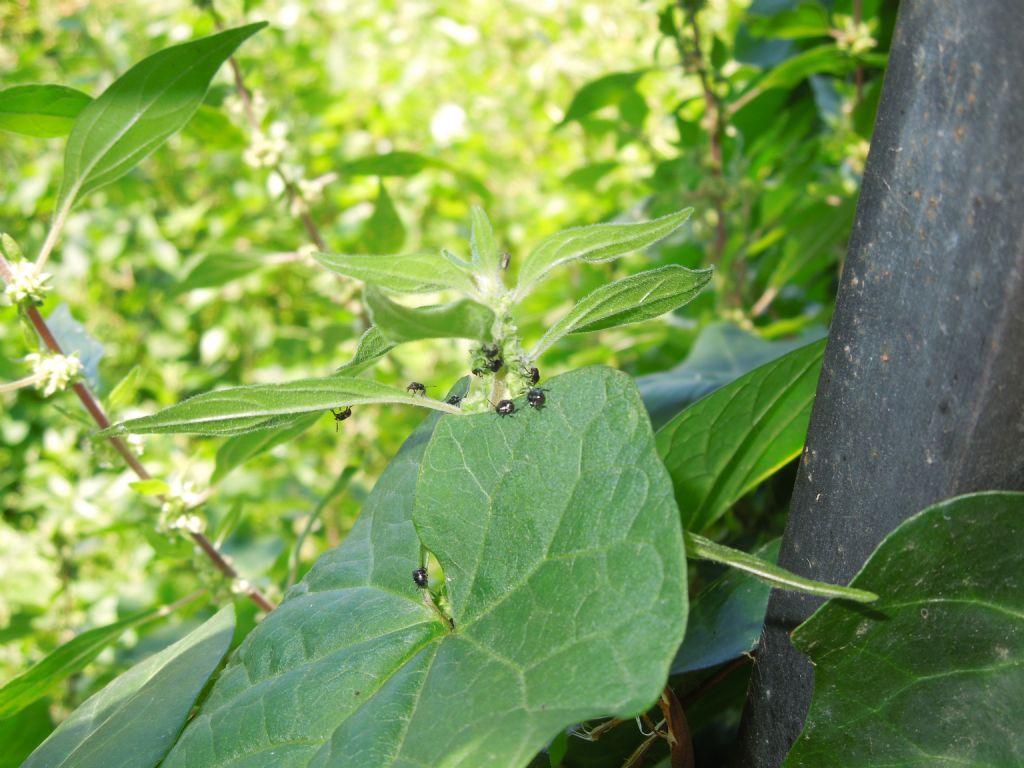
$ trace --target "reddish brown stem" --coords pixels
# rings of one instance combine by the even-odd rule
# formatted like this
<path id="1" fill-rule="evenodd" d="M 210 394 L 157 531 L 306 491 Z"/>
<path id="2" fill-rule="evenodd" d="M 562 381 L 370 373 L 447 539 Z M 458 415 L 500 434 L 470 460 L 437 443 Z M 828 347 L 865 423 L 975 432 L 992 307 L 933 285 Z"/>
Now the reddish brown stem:
<path id="1" fill-rule="evenodd" d="M 98 426 L 102 429 L 110 428 L 111 423 L 99 401 L 85 383 L 77 382 L 71 386 L 88 412 Z M 221 573 L 232 580 L 238 578 L 238 573 L 233 567 L 203 534 L 196 532 L 190 532 L 192 539 Z M 27 316 L 44 344 L 53 353 L 63 355 L 63 350 L 43 317 L 36 307 L 28 306 L 25 311 Z M 151 476 L 124 440 L 116 436 L 107 438 L 135 474 L 142 480 L 150 480 Z M 273 610 L 274 604 L 255 587 L 251 587 L 246 593 L 250 600 L 263 610 L 268 612 Z M 9 274 L 4 264 L 4 273 Z"/>

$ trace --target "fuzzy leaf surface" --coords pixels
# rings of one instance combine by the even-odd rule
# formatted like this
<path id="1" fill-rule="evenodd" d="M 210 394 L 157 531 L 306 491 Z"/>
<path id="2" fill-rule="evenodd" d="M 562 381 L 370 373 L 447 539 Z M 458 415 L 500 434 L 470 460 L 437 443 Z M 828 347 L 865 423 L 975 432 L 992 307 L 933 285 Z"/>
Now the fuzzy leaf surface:
<path id="1" fill-rule="evenodd" d="M 475 286 L 470 276 L 439 254 L 433 253 L 419 253 L 396 255 L 337 254 L 321 252 L 314 255 L 323 266 L 342 275 L 359 280 L 370 285 L 399 293 L 420 293 L 451 289 L 471 294 L 475 292 Z"/>
<path id="2" fill-rule="evenodd" d="M 676 309 L 691 301 L 710 280 L 714 270 L 691 270 L 679 265 L 671 265 L 647 271 L 601 286 L 576 304 L 569 313 L 553 325 L 540 340 L 531 355 L 534 360 L 566 334 L 590 332 L 651 319 Z"/>
<path id="3" fill-rule="evenodd" d="M 634 715 L 656 701 L 684 629 L 686 613 L 686 575 L 682 536 L 668 478 L 658 459 L 648 421 L 634 385 L 625 375 L 595 366 L 549 380 L 548 406 L 539 412 L 524 406 L 510 419 L 491 413 L 440 420 L 430 438 L 434 417 L 410 439 L 379 480 L 351 534 L 339 548 L 325 555 L 285 601 L 248 636 L 164 768 L 241 766 L 383 768 L 522 767 L 566 725 L 600 714 Z M 419 562 L 421 540 L 444 568 L 455 630 L 424 604 L 410 574 Z"/>
<path id="4" fill-rule="evenodd" d="M 838 754 L 849 768 L 885 765 L 906 768 L 931 768 L 935 766 L 1007 766 L 1024 764 L 1024 716 L 1020 707 L 1024 676 L 1024 493 L 988 492 L 956 497 L 928 508 L 903 523 L 882 542 L 851 584 L 882 595 L 869 609 L 831 600 L 794 631 L 793 641 L 815 664 L 814 695 L 805 728 L 784 762 L 786 768 L 831 765 Z"/>
<path id="5" fill-rule="evenodd" d="M 395 343 L 399 343 L 432 338 L 465 338 L 479 340 L 489 337 L 495 318 L 493 311 L 480 303 L 465 298 L 448 304 L 417 307 L 408 307 L 392 301 L 381 291 L 369 286 L 364 290 L 364 300 L 375 327 L 379 329 L 384 337 Z"/>
<path id="6" fill-rule="evenodd" d="M 630 252 L 643 248 L 667 236 L 680 227 L 692 214 L 692 207 L 650 221 L 624 224 L 610 223 L 576 227 L 552 235 L 541 242 L 524 261 L 518 277 L 518 294 L 522 296 L 551 270 L 559 265 L 575 260 L 594 262 L 608 261 Z"/>
<path id="7" fill-rule="evenodd" d="M 798 455 L 803 447 L 825 346 L 822 341 L 799 349 L 756 369 L 687 408 L 657 432 L 659 452 L 672 478 L 685 529 L 694 532 L 705 530 L 747 492 Z"/>
<path id="8" fill-rule="evenodd" d="M 236 435 L 254 430 L 290 424 L 295 416 L 349 406 L 382 403 L 412 405 L 458 414 L 459 409 L 428 397 L 422 397 L 370 380 L 338 376 L 298 380 L 280 384 L 251 385 L 212 391 L 195 396 L 150 416 L 125 421 L 98 434 L 189 433 L 211 435 Z"/>

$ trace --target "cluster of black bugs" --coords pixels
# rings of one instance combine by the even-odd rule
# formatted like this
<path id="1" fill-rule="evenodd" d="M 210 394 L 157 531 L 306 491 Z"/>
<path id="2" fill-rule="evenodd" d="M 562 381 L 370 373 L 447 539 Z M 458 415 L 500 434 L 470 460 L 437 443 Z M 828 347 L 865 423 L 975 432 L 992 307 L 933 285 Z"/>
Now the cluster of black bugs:
<path id="1" fill-rule="evenodd" d="M 347 419 L 352 415 L 352 410 L 350 406 L 346 406 L 342 408 L 331 409 L 330 411 L 334 417 L 336 424 L 336 433 L 338 430 L 338 425 Z"/>
<path id="2" fill-rule="evenodd" d="M 537 410 L 541 410 L 546 405 L 546 399 L 545 390 L 536 386 L 540 379 L 540 374 L 538 368 L 532 366 L 528 371 L 526 376 L 533 386 L 528 390 L 526 396 L 527 404 Z M 512 400 L 505 399 L 500 401 L 494 406 L 495 412 L 501 417 L 513 415 L 516 409 L 515 404 Z"/>

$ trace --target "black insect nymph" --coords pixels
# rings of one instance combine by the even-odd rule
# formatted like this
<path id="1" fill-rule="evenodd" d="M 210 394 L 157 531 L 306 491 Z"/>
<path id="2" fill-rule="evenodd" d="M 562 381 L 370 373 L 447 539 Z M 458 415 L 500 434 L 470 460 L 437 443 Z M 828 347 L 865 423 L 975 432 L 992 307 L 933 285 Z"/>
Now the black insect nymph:
<path id="1" fill-rule="evenodd" d="M 515 405 L 513 401 L 505 399 L 507 400 L 500 400 L 495 406 L 495 412 L 504 417 L 511 415 L 515 412 Z"/>
<path id="2" fill-rule="evenodd" d="M 428 578 L 427 569 L 421 567 L 413 570 L 412 575 L 413 580 L 417 587 L 422 588 L 426 588 L 428 585 Z"/>

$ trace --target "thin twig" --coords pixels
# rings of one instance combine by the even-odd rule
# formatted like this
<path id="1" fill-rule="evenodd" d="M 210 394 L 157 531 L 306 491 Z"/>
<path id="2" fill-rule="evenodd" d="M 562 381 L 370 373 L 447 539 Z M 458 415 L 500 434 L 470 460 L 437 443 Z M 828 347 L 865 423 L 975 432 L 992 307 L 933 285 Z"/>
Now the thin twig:
<path id="1" fill-rule="evenodd" d="M 863 66 L 859 58 L 858 58 L 855 70 L 856 96 L 856 104 L 860 104 L 863 99 L 864 79 L 864 73 Z M 859 29 L 862 19 L 862 0 L 853 0 L 853 17 L 855 29 Z"/>
<path id="2" fill-rule="evenodd" d="M 98 399 L 83 381 L 73 383 L 72 388 L 100 430 L 110 428 L 111 423 Z M 239 574 L 225 558 L 202 533 L 190 532 L 192 539 L 206 555 L 220 572 L 233 581 Z M 24 308 L 26 315 L 47 348 L 55 354 L 64 355 L 64 352 L 46 321 L 35 306 L 28 305 Z M 142 480 L 148 480 L 152 477 L 122 437 L 112 436 L 107 439 L 135 474 Z M 259 607 L 268 612 L 275 607 L 262 593 L 258 588 L 251 585 L 247 592 L 248 597 Z M 10 282 L 11 272 L 10 266 L 4 257 L 0 256 L 0 274 L 6 282 Z"/>
<path id="3" fill-rule="evenodd" d="M 696 6 L 685 0 L 680 0 L 680 6 L 691 32 L 693 42 L 688 46 L 680 30 L 676 36 L 676 46 L 684 66 L 690 67 L 697 75 L 701 85 L 705 106 L 704 125 L 709 137 L 710 173 L 715 183 L 711 200 L 716 214 L 715 237 L 712 255 L 712 263 L 718 265 L 724 257 L 728 242 L 728 229 L 723 191 L 725 187 L 724 156 L 723 149 L 726 111 L 714 89 L 713 76 L 705 61 Z M 738 262 L 733 265 L 734 290 L 729 297 L 733 302 L 738 304 L 742 295 L 744 279 L 742 263 Z"/>
<path id="4" fill-rule="evenodd" d="M 681 702 L 684 709 L 689 708 L 737 669 L 749 664 L 753 659 L 752 654 L 744 654 L 729 662 L 705 680 L 696 688 L 684 696 Z"/>
<path id="5" fill-rule="evenodd" d="M 275 163 L 270 170 L 281 179 L 288 197 L 289 209 L 295 206 L 299 219 L 311 241 L 322 251 L 327 250 L 324 238 L 309 213 L 309 204 L 295 182 L 291 180 L 280 163 Z M 243 72 L 233 55 L 228 60 L 237 93 L 243 104 L 245 114 L 252 130 L 260 131 L 259 121 L 254 109 L 251 93 L 245 84 Z M 222 31 L 225 27 L 224 21 L 211 2 L 208 7 L 217 29 Z"/>

